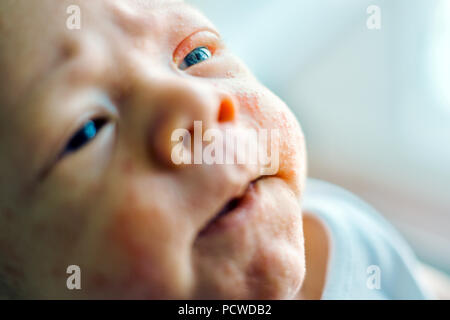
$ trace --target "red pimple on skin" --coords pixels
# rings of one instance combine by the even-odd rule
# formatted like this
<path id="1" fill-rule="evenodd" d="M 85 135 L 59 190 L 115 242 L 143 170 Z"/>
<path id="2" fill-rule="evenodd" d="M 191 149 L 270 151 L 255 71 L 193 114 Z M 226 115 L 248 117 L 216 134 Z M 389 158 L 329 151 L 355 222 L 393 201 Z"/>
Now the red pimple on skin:
<path id="1" fill-rule="evenodd" d="M 240 104 L 244 106 L 242 108 L 246 110 L 250 115 L 253 120 L 258 124 L 260 128 L 270 129 L 273 125 L 278 123 L 272 116 L 273 114 L 273 110 L 270 110 L 270 113 L 267 112 L 268 110 L 264 108 L 264 104 L 263 107 L 260 102 L 260 94 L 256 93 L 246 93 L 241 96 Z M 278 127 L 278 125 L 275 126 Z"/>
<path id="2" fill-rule="evenodd" d="M 238 93 L 236 96 L 242 108 L 244 108 L 252 114 L 256 113 L 260 108 L 259 104 L 259 100 L 256 95 L 243 92 L 245 93 Z"/>
<path id="3" fill-rule="evenodd" d="M 283 128 L 288 130 L 289 133 L 289 129 L 292 129 L 292 119 L 288 119 L 287 116 L 288 115 L 284 112 L 279 112 L 277 115 L 279 119 L 278 123 L 279 123 L 280 128 Z"/>

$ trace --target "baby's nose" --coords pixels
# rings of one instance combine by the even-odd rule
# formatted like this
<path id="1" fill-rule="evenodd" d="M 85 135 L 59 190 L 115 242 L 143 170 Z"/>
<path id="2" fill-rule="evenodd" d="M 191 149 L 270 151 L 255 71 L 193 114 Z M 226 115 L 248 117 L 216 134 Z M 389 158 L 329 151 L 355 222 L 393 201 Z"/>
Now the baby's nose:
<path id="1" fill-rule="evenodd" d="M 214 128 L 219 129 L 223 125 L 234 121 L 237 115 L 237 104 L 231 96 L 212 87 L 181 82 L 172 83 L 157 93 L 155 98 L 156 114 L 149 126 L 149 154 L 153 161 L 165 167 L 172 168 L 180 168 L 185 164 L 193 163 L 194 141 L 201 141 L 203 137 L 199 137 L 195 135 L 202 135 L 209 129 Z M 184 161 L 179 157 L 186 157 Z"/>

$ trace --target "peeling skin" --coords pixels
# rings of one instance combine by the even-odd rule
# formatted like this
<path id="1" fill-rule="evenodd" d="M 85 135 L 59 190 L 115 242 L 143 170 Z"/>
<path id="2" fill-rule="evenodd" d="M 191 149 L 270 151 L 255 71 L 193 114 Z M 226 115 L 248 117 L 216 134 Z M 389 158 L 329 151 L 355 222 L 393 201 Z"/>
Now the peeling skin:
<path id="1" fill-rule="evenodd" d="M 257 81 L 242 62 L 227 49 L 214 26 L 197 11 L 180 1 L 132 0 L 115 1 L 59 0 L 1 0 L 0 7 L 1 84 L 0 102 L 0 282 L 9 284 L 11 297 L 48 299 L 164 299 L 222 298 L 249 299 L 295 299 L 305 275 L 301 199 L 306 172 L 305 147 L 300 126 L 285 104 Z M 248 165 L 198 165 L 175 167 L 167 155 L 171 144 L 163 139 L 181 123 L 189 128 L 186 122 L 203 121 L 205 129 L 280 129 L 280 170 L 276 176 L 260 180 L 258 168 Z M 68 141 L 85 121 L 105 116 L 106 124 L 92 141 L 72 154 L 60 156 Z M 200 233 L 231 199 L 243 196 L 249 201 L 238 208 L 239 214 L 226 215 L 229 227 L 204 235 Z M 173 61 L 184 52 L 206 44 L 214 50 L 212 58 L 183 71 Z M 83 28 L 75 33 L 66 29 L 65 7 L 78 4 L 83 14 Z M 83 291 L 66 290 L 67 267 L 74 264 L 81 267 Z M 211 35 L 192 36 L 201 31 Z"/>

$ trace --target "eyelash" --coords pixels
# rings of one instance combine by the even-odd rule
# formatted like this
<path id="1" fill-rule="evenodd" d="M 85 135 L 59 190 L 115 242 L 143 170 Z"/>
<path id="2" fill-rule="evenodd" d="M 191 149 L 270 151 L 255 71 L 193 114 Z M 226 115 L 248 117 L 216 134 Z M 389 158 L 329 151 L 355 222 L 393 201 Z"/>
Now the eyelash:
<path id="1" fill-rule="evenodd" d="M 96 119 L 90 120 L 85 123 L 82 128 L 77 131 L 68 142 L 63 151 L 63 156 L 66 155 L 71 154 L 76 152 L 82 148 L 87 145 L 97 137 L 100 132 L 108 122 L 108 118 L 98 118 Z"/>

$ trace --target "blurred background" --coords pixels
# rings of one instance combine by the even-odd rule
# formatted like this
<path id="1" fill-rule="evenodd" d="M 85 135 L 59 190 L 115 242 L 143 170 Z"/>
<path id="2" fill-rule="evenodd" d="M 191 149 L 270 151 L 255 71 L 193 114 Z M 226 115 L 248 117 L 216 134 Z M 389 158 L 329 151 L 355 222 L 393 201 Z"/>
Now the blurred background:
<path id="1" fill-rule="evenodd" d="M 309 163 L 309 176 L 326 180 L 344 187 L 357 194 L 375 207 L 402 232 L 422 260 L 450 274 L 450 0 L 380 1 L 352 0 L 186 0 L 202 10 L 216 25 L 233 51 L 244 60 L 261 81 L 287 102 L 300 121 L 307 139 Z M 381 29 L 369 29 L 366 23 L 371 15 L 366 11 L 371 4 L 381 9 Z"/>

